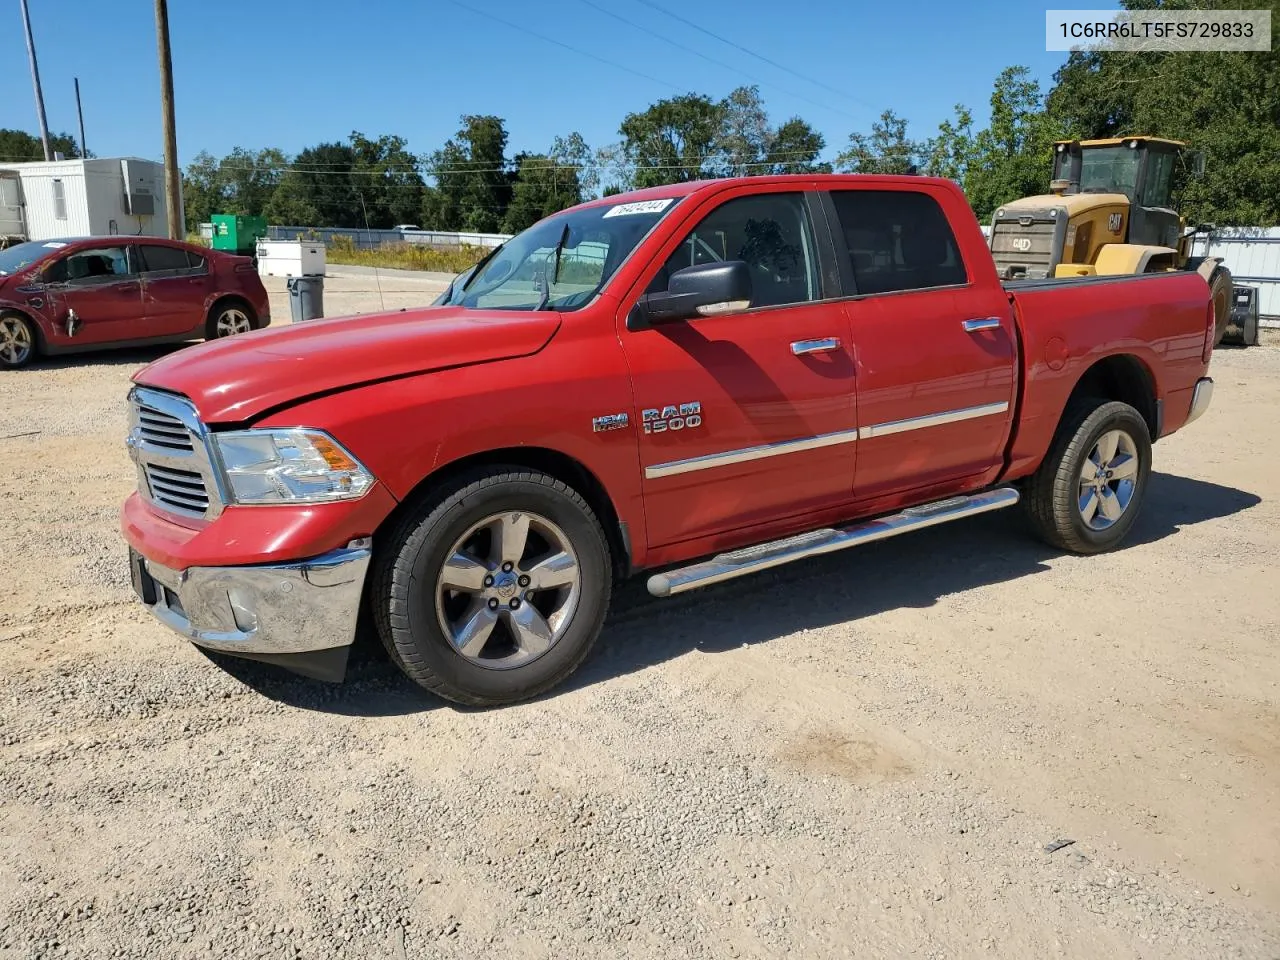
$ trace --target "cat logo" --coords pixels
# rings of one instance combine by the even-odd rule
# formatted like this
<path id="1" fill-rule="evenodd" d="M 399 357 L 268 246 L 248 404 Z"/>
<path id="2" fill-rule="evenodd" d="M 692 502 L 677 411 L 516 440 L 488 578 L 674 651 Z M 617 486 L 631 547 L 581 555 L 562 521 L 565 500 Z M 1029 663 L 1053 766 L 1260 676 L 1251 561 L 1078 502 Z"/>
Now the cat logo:
<path id="1" fill-rule="evenodd" d="M 1029 252 L 1032 246 L 1032 239 L 1029 237 L 1018 237 L 1013 240 L 1012 245 L 1014 249 L 1020 252 Z"/>
<path id="2" fill-rule="evenodd" d="M 1121 213 L 1111 213 L 1108 218 L 1108 228 L 1111 233 L 1121 233 L 1123 218 Z"/>
<path id="3" fill-rule="evenodd" d="M 669 405 L 662 408 L 650 408 L 642 410 L 642 429 L 645 434 L 651 434 L 699 427 L 702 423 L 700 402 L 688 402 L 677 405 Z"/>

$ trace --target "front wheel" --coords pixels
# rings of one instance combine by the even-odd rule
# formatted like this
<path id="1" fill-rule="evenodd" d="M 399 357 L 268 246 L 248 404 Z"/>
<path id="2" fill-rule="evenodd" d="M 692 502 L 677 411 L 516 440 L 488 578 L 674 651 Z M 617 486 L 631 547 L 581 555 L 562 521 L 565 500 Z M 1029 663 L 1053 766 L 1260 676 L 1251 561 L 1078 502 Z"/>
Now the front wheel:
<path id="1" fill-rule="evenodd" d="M 27 318 L 16 312 L 0 313 L 0 367 L 11 369 L 21 368 L 32 360 L 36 352 L 36 341 L 33 327 Z"/>
<path id="2" fill-rule="evenodd" d="M 587 656 L 603 625 L 613 581 L 609 546 L 593 510 L 575 490 L 545 474 L 495 466 L 464 477 L 413 510 L 378 548 L 379 558 L 371 591 L 378 631 L 393 660 L 413 681 L 445 698 L 469 705 L 488 706 L 512 703 L 538 695 L 564 680 Z"/>
<path id="3" fill-rule="evenodd" d="M 1095 400 L 1079 402 L 1068 409 L 1048 455 L 1024 488 L 1024 505 L 1037 535 L 1053 546 L 1076 553 L 1091 554 L 1113 549 L 1122 541 L 1136 520 L 1144 496 L 1151 468 L 1151 442 L 1146 422 L 1132 406 L 1121 402 Z"/>

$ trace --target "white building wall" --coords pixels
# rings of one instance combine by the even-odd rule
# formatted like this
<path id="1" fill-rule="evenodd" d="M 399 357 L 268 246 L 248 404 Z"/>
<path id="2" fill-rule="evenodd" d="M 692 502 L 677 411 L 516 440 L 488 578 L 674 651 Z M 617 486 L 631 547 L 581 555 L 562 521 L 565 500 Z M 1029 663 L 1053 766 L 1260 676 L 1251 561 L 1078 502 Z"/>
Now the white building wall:
<path id="1" fill-rule="evenodd" d="M 1222 257 L 1236 284 L 1258 287 L 1259 310 L 1265 326 L 1280 326 L 1280 231 L 1280 227 L 1266 228 L 1223 228 L 1209 237 L 1197 237 L 1193 249 L 1194 254 Z"/>
<path id="2" fill-rule="evenodd" d="M 155 198 L 155 213 L 150 216 L 133 216 L 126 213 L 124 197 L 125 186 L 119 158 L 0 164 L 3 168 L 17 170 L 21 178 L 28 234 L 31 240 L 96 235 L 134 235 L 167 236 L 167 225 L 162 175 L 157 176 L 159 193 Z M 66 203 L 66 218 L 58 218 L 55 197 L 55 181 L 61 181 Z M 153 166 L 162 171 L 162 164 L 131 159 L 131 163 Z"/>

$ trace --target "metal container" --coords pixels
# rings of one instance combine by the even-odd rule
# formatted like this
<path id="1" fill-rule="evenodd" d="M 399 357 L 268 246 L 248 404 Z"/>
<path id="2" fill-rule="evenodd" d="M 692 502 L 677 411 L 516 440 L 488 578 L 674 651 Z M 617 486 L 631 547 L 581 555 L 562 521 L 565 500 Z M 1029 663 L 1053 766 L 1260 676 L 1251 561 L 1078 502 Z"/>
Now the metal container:
<path id="1" fill-rule="evenodd" d="M 212 249 L 244 255 L 254 255 L 257 241 L 267 234 L 267 223 L 264 217 L 225 215 L 212 215 Z"/>
<path id="2" fill-rule="evenodd" d="M 290 300 L 291 320 L 295 323 L 324 317 L 323 296 L 324 275 L 307 275 L 287 278 L 287 288 Z"/>

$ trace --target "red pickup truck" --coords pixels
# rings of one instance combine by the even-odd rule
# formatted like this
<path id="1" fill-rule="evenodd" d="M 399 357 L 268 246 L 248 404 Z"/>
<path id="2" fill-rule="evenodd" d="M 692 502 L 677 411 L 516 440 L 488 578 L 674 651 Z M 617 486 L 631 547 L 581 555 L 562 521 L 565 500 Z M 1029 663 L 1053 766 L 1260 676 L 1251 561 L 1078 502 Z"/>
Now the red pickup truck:
<path id="1" fill-rule="evenodd" d="M 339 681 L 363 609 L 395 662 L 411 679 L 447 698 L 480 706 L 512 702 L 548 690 L 582 663 L 601 629 L 615 579 L 649 570 L 648 589 L 658 597 L 1021 502 L 1039 536 L 1065 550 L 1089 554 L 1116 546 L 1133 525 L 1149 479 L 1152 445 L 1207 409 L 1215 318 L 1206 281 L 1195 273 L 1001 283 L 974 215 L 954 183 L 924 177 L 831 176 L 756 178 L 679 184 L 593 201 L 549 217 L 507 242 L 429 307 L 259 331 L 171 354 L 140 371 L 130 395 L 130 448 L 140 483 L 121 513 L 136 591 L 155 615 L 199 645 Z"/>

